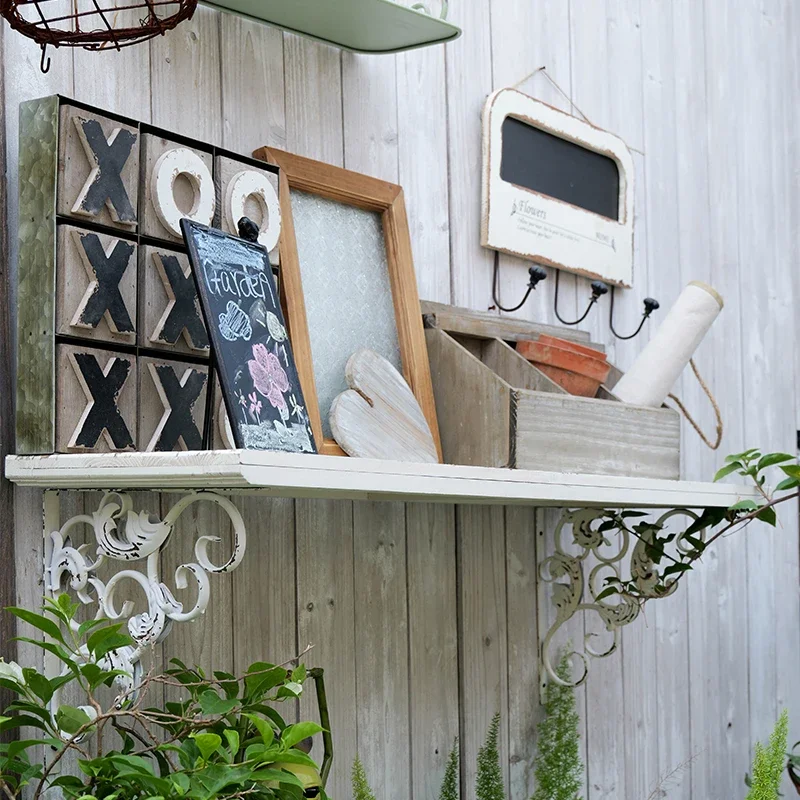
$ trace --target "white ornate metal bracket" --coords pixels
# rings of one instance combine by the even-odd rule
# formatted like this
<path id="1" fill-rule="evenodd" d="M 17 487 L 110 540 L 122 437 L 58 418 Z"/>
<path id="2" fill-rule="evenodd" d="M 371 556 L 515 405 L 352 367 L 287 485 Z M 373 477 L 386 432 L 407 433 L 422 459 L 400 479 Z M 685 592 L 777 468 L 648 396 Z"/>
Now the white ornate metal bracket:
<path id="1" fill-rule="evenodd" d="M 161 519 L 145 511 L 135 511 L 130 495 L 114 492 L 103 494 L 96 512 L 74 516 L 61 524 L 58 492 L 45 492 L 44 584 L 47 595 L 54 597 L 71 590 L 84 605 L 97 605 L 96 617 L 117 621 L 125 620 L 134 646 L 112 651 L 107 657 L 110 665 L 127 673 L 131 678 L 117 682 L 123 691 L 134 690 L 141 674 L 141 658 L 144 652 L 167 637 L 174 623 L 194 620 L 206 611 L 211 598 L 210 575 L 228 572 L 240 565 L 245 552 L 246 536 L 244 520 L 236 506 L 226 497 L 213 491 L 197 491 L 185 496 Z M 178 519 L 189 506 L 202 501 L 214 503 L 225 511 L 233 527 L 233 550 L 229 559 L 218 567 L 208 556 L 208 545 L 220 539 L 216 535 L 200 535 L 195 544 L 195 561 L 178 566 L 174 574 L 174 586 L 180 590 L 187 589 L 191 578 L 196 586 L 196 597 L 192 606 L 188 608 L 178 601 L 161 577 L 160 553 L 166 545 Z M 103 582 L 98 575 L 99 568 L 107 561 L 127 562 L 146 561 L 144 570 L 122 569 Z M 147 603 L 147 610 L 134 614 L 134 602 L 123 597 L 125 588 L 133 588 L 131 582 L 142 589 Z M 95 543 L 73 546 L 73 532 L 83 526 L 88 527 L 94 536 Z"/>
<path id="2" fill-rule="evenodd" d="M 593 508 L 566 511 L 556 525 L 553 544 L 549 546 L 543 529 L 538 534 L 540 673 L 541 689 L 549 679 L 563 685 L 579 686 L 587 680 L 591 659 L 608 657 L 616 651 L 620 629 L 638 618 L 643 600 L 669 597 L 677 588 L 676 578 L 666 580 L 666 590 L 654 591 L 660 580 L 659 568 L 647 554 L 647 535 L 638 538 L 625 531 L 600 529 L 614 512 Z M 573 639 L 583 638 L 582 648 L 571 651 L 573 674 L 571 681 L 565 681 L 556 674 L 558 656 L 557 635 L 578 612 L 593 612 L 598 616 L 611 640 L 599 648 L 592 646 L 596 633 L 569 629 Z M 634 582 L 641 597 L 633 597 L 622 594 L 602 598 L 608 576 Z M 654 524 L 665 528 L 671 518 L 681 516 L 696 520 L 698 516 L 690 510 L 674 509 L 661 515 Z M 680 553 L 689 550 L 680 533 L 672 544 Z M 703 533 L 695 533 L 696 537 L 703 540 Z M 565 636 L 558 645 L 567 644 Z"/>

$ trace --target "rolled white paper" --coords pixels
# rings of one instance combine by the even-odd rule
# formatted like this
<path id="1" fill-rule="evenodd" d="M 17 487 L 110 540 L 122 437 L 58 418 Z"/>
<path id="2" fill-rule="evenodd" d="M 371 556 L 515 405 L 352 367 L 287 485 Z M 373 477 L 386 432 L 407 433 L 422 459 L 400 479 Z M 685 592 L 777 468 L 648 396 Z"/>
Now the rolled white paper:
<path id="1" fill-rule="evenodd" d="M 612 390 L 622 402 L 650 407 L 660 407 L 723 307 L 723 299 L 713 288 L 704 283 L 695 281 L 687 285 L 662 322 L 659 328 L 633 364 Z"/>

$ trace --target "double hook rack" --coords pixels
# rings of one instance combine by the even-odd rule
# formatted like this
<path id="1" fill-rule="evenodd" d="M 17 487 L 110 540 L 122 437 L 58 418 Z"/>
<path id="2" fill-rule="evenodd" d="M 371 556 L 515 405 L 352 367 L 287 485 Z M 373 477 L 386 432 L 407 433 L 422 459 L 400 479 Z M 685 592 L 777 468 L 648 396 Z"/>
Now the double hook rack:
<path id="1" fill-rule="evenodd" d="M 510 307 L 504 307 L 498 300 L 499 264 L 499 254 L 495 252 L 494 272 L 492 293 L 494 305 L 503 312 L 510 313 L 519 310 L 527 301 L 530 295 L 537 287 L 539 283 L 547 278 L 547 272 L 540 266 L 536 265 L 529 268 L 529 283 L 525 294 L 520 302 L 516 306 Z M 561 271 L 557 269 L 554 299 L 554 311 L 557 318 L 563 325 L 572 326 L 579 324 L 587 317 L 593 307 L 603 295 L 609 293 L 609 287 L 605 282 L 598 280 L 591 282 L 591 296 L 588 304 L 583 314 L 573 321 L 564 320 L 559 312 L 558 307 L 560 276 Z M 643 316 L 636 330 L 629 335 L 621 335 L 614 329 L 614 309 L 615 287 L 611 286 L 610 294 L 609 327 L 615 338 L 622 340 L 631 340 L 640 333 L 646 321 L 660 306 L 659 302 L 654 298 L 646 297 L 643 302 L 644 308 Z"/>

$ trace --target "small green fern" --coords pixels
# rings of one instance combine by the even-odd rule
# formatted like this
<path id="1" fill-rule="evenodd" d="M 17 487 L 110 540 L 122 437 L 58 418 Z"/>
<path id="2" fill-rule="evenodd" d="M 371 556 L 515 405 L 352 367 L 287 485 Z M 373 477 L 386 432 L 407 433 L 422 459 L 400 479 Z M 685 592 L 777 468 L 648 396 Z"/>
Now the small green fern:
<path id="1" fill-rule="evenodd" d="M 499 757 L 498 745 L 500 714 L 496 713 L 490 724 L 484 745 L 480 748 L 477 759 L 476 796 L 477 800 L 505 800 L 505 791 Z"/>
<path id="2" fill-rule="evenodd" d="M 544 717 L 538 727 L 537 752 L 535 763 L 536 790 L 531 800 L 576 800 L 583 783 L 583 766 L 580 755 L 578 726 L 579 722 L 573 688 L 550 680 L 545 688 Z M 571 681 L 570 648 L 566 648 L 561 654 L 555 674 L 562 680 L 567 682 Z"/>
<path id="3" fill-rule="evenodd" d="M 759 742 L 756 742 L 750 789 L 746 800 L 776 800 L 780 795 L 779 790 L 782 776 L 786 763 L 786 752 L 789 724 L 788 713 L 785 709 L 781 715 L 766 747 Z"/>
<path id="4" fill-rule="evenodd" d="M 449 755 L 441 788 L 439 794 L 438 800 L 459 800 L 459 752 L 458 737 L 454 741 L 453 747 Z"/>
<path id="5" fill-rule="evenodd" d="M 369 785 L 365 769 L 358 755 L 357 755 L 354 761 L 352 771 L 352 782 L 353 800 L 375 800 L 374 793 Z"/>

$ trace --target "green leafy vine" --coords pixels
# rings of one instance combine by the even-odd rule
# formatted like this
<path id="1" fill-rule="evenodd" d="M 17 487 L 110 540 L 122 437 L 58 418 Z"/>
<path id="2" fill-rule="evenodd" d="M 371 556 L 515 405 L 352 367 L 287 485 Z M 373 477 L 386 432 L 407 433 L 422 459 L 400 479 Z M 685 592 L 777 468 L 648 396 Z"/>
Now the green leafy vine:
<path id="1" fill-rule="evenodd" d="M 726 457 L 724 466 L 717 472 L 714 480 L 718 481 L 732 474 L 743 476 L 754 483 L 761 497 L 761 503 L 751 498 L 742 500 L 727 508 L 705 508 L 693 514 L 691 523 L 682 531 L 667 531 L 664 524 L 643 520 L 647 513 L 635 511 L 608 511 L 601 515 L 597 532 L 603 535 L 604 544 L 609 544 L 608 535 L 615 531 L 641 542 L 648 567 L 664 567 L 658 570 L 652 569 L 635 574 L 626 579 L 615 576 L 605 577 L 605 588 L 595 597 L 598 602 L 615 595 L 643 604 L 648 600 L 673 593 L 680 580 L 718 539 L 757 520 L 773 527 L 777 525 L 776 506 L 800 497 L 800 467 L 795 456 L 780 452 L 763 454 L 756 448 Z M 777 468 L 785 476 L 770 490 L 768 482 L 768 472 Z"/>

